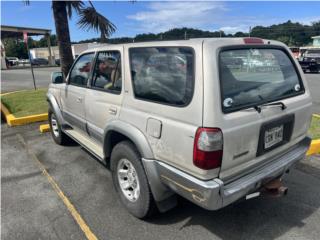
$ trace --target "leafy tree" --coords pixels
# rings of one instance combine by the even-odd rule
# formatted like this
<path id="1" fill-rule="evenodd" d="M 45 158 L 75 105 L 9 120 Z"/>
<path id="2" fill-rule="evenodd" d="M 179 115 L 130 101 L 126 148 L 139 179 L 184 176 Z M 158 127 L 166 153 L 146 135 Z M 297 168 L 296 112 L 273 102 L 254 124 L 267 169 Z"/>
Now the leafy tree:
<path id="1" fill-rule="evenodd" d="M 290 46 L 302 46 L 306 45 L 311 42 L 311 37 L 320 34 L 320 21 L 312 23 L 312 26 L 304 25 L 300 23 L 294 23 L 289 20 L 287 22 L 275 25 L 272 25 L 268 27 L 258 26 L 254 27 L 251 32 L 251 36 L 278 40 L 283 42 Z"/>
<path id="2" fill-rule="evenodd" d="M 28 55 L 27 50 L 23 42 L 16 39 L 8 38 L 10 39 L 4 39 L 3 42 L 5 48 L 6 54 L 6 56 L 10 57 L 27 58 L 28 58 Z"/>
<path id="3" fill-rule="evenodd" d="M 42 37 L 37 43 L 37 46 L 40 47 L 48 47 L 48 43 L 47 36 Z M 50 36 L 50 40 L 51 46 L 56 46 L 57 44 L 57 38 L 55 34 L 51 35 Z"/>
<path id="4" fill-rule="evenodd" d="M 272 25 L 267 27 L 261 26 L 257 26 L 252 29 L 251 33 L 251 37 L 259 37 L 267 39 L 272 39 L 276 40 L 281 41 L 290 46 L 304 46 L 310 44 L 312 36 L 320 35 L 320 21 L 315 22 L 310 25 L 305 25 L 298 23 L 294 23 L 290 21 L 286 21 L 288 22 Z M 226 34 L 222 31 L 217 31 L 213 32 L 190 28 L 176 28 L 157 34 L 150 33 L 144 34 L 139 34 L 132 38 L 124 37 L 126 38 L 115 38 L 106 40 L 109 43 L 127 43 L 135 41 L 136 42 L 146 41 L 183 39 L 186 37 L 187 39 L 191 38 L 214 37 L 248 37 L 249 33 L 242 32 L 238 32 L 234 34 Z M 100 40 L 96 38 L 81 41 L 78 43 L 91 42 L 99 42 Z"/>
<path id="5" fill-rule="evenodd" d="M 57 41 L 59 48 L 60 59 L 61 65 L 61 69 L 66 77 L 73 62 L 73 57 L 71 47 L 70 35 L 68 23 L 68 18 L 70 19 L 74 12 L 78 14 L 80 18 L 77 24 L 81 28 L 87 30 L 92 29 L 100 33 L 100 37 L 102 42 L 106 41 L 106 40 L 116 29 L 115 25 L 111 22 L 105 17 L 98 12 L 96 10 L 91 1 L 52 1 L 52 7 L 57 37 Z M 25 4 L 29 5 L 31 1 L 25 0 Z"/>
<path id="6" fill-rule="evenodd" d="M 234 35 L 234 37 L 248 37 L 249 36 L 248 33 L 238 32 L 237 31 Z"/>

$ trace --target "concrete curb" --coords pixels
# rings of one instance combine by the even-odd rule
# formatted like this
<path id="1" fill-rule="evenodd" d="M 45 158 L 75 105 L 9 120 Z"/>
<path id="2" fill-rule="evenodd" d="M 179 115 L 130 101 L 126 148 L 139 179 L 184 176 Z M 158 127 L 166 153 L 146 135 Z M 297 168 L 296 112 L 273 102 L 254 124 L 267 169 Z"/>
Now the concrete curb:
<path id="1" fill-rule="evenodd" d="M 22 89 L 24 90 L 19 90 L 6 92 L 0 93 L 0 96 L 3 96 L 15 93 L 26 92 L 26 91 L 35 90 L 33 89 Z M 37 88 L 37 90 L 46 89 L 48 88 L 42 87 L 41 88 Z"/>
<path id="2" fill-rule="evenodd" d="M 1 93 L 0 96 L 10 95 L 9 94 L 21 92 L 28 91 L 26 90 L 19 90 L 10 92 Z"/>
<path id="3" fill-rule="evenodd" d="M 1 111 L 5 117 L 6 121 L 9 126 L 15 126 L 27 124 L 35 122 L 45 121 L 48 120 L 48 113 L 39 114 L 22 117 L 16 117 L 12 114 L 9 111 L 3 103 L 1 101 Z"/>
<path id="4" fill-rule="evenodd" d="M 307 157 L 308 156 L 316 154 L 320 154 L 320 139 L 314 139 L 316 140 L 312 140 L 310 147 L 307 153 Z M 313 114 L 313 117 L 320 118 L 320 115 L 318 114 Z"/>
<path id="5" fill-rule="evenodd" d="M 307 153 L 307 156 L 310 156 L 311 155 L 320 153 L 320 139 L 315 139 L 317 140 L 312 140 L 310 147 Z"/>
<path id="6" fill-rule="evenodd" d="M 39 126 L 39 131 L 42 133 L 49 132 L 50 130 L 50 125 L 48 124 L 43 124 Z"/>

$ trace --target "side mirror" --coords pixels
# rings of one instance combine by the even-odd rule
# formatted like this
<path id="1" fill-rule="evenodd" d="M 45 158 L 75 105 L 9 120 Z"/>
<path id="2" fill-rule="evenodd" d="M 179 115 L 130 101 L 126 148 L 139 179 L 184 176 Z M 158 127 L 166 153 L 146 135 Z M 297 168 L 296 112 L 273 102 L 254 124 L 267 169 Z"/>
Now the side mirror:
<path id="1" fill-rule="evenodd" d="M 60 84 L 64 82 L 63 80 L 63 76 L 62 72 L 53 72 L 51 75 L 51 82 L 54 84 Z"/>

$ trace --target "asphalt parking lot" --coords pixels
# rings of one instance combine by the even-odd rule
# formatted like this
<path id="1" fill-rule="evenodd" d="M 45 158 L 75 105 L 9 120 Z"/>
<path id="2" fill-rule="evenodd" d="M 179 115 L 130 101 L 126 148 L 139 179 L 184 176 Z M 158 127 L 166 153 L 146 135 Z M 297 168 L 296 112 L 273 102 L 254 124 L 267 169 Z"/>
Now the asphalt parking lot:
<path id="1" fill-rule="evenodd" d="M 1 70 L 1 93 L 13 91 L 15 91 L 27 89 L 33 89 L 33 81 L 31 72 L 30 68 L 26 68 L 24 69 L 17 69 Z M 38 68 L 34 68 L 34 72 L 36 85 L 39 88 L 47 88 L 49 84 L 51 81 L 51 73 L 55 71 L 61 71 L 59 67 L 42 67 Z"/>
<path id="2" fill-rule="evenodd" d="M 75 220 L 66 206 L 39 167 L 38 159 L 46 169 L 48 173 L 73 205 L 97 239 L 242 239 L 319 239 L 320 231 L 319 225 L 320 219 L 320 163 L 319 158 L 309 159 L 302 162 L 286 176 L 284 182 L 289 188 L 289 195 L 283 198 L 271 199 L 261 197 L 247 201 L 237 203 L 221 210 L 212 212 L 204 210 L 185 200 L 180 200 L 178 207 L 166 213 L 158 215 L 147 221 L 137 220 L 125 211 L 114 192 L 109 170 L 78 145 L 63 147 L 54 144 L 49 133 L 40 134 L 38 130 L 39 123 L 18 127 L 10 128 L 2 124 L 1 141 L 1 182 L 2 192 L 1 197 L 2 207 L 1 239 L 88 239 Z"/>
<path id="3" fill-rule="evenodd" d="M 320 114 L 320 74 L 305 74 L 309 87 L 311 94 L 313 102 L 313 104 L 312 108 L 314 113 L 316 113 Z"/>

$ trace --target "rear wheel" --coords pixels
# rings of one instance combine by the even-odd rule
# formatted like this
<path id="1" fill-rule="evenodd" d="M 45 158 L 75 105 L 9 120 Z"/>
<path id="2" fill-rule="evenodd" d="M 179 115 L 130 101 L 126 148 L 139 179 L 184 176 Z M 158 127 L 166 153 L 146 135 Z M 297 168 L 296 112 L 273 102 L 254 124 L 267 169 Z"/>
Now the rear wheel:
<path id="1" fill-rule="evenodd" d="M 48 113 L 49 122 L 51 134 L 53 139 L 57 144 L 62 145 L 66 145 L 72 142 L 73 142 L 71 138 L 66 135 L 61 129 L 61 126 L 56 116 L 52 111 L 51 108 Z"/>
<path id="2" fill-rule="evenodd" d="M 131 214 L 138 218 L 145 218 L 152 215 L 156 209 L 155 205 L 145 172 L 141 161 L 141 157 L 135 146 L 129 141 L 124 141 L 119 143 L 113 148 L 111 156 L 111 167 L 113 182 L 115 189 L 118 194 L 122 203 Z"/>

